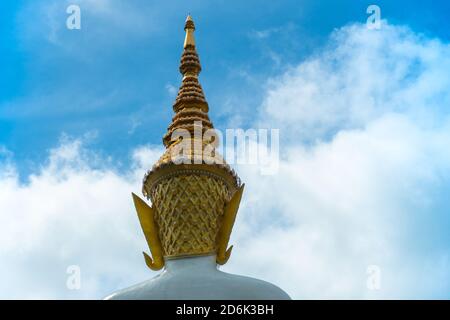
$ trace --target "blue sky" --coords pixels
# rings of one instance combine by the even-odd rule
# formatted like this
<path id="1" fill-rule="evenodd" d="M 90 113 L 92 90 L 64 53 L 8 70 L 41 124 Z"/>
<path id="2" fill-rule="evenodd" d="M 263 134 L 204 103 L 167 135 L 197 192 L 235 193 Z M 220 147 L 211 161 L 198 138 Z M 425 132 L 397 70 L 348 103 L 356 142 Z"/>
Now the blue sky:
<path id="1" fill-rule="evenodd" d="M 146 269 L 140 251 L 148 250 L 133 208 L 130 192 L 140 193 L 142 177 L 162 152 L 161 139 L 172 116 L 172 105 L 181 79 L 178 68 L 184 36 L 183 25 L 189 11 L 196 22 L 196 39 L 203 70 L 199 77 L 210 106 L 210 116 L 216 128 L 280 128 L 280 156 L 278 173 L 264 177 L 254 166 L 236 166 L 246 188 L 231 241 L 235 244 L 232 257 L 223 270 L 269 280 L 286 290 L 294 298 L 449 298 L 450 284 L 449 192 L 450 188 L 450 4 L 446 1 L 216 1 L 164 2 L 112 0 L 33 0 L 1 1 L 0 6 L 0 244 L 0 298 L 102 298 L 114 291 L 156 275 Z M 69 31 L 65 26 L 67 5 L 80 4 L 82 29 Z M 67 268 L 74 264 L 82 269 L 82 288 L 74 291 L 66 288 Z M 380 30 L 368 30 L 366 8 L 371 4 L 380 6 L 382 22 Z M 381 289 L 368 289 L 371 266 L 378 268 L 382 274 Z"/>
<path id="2" fill-rule="evenodd" d="M 252 118 L 252 112 L 261 101 L 266 79 L 282 72 L 289 66 L 300 62 L 308 55 L 321 50 L 328 36 L 334 29 L 352 22 L 366 22 L 368 1 L 285 1 L 273 2 L 251 1 L 240 2 L 218 1 L 193 1 L 186 3 L 168 1 L 163 4 L 146 1 L 111 1 L 112 9 L 103 11 L 94 5 L 95 1 L 79 2 L 82 8 L 82 31 L 71 31 L 64 29 L 66 1 L 3 1 L 0 5 L 1 54 L 0 69 L 0 143 L 14 154 L 14 158 L 24 173 L 32 172 L 58 142 L 62 133 L 75 137 L 88 133 L 97 135 L 91 142 L 95 148 L 115 157 L 118 163 L 129 164 L 130 151 L 137 145 L 158 143 L 170 119 L 174 95 L 167 88 L 178 88 L 180 77 L 177 70 L 183 37 L 183 23 L 187 12 L 191 12 L 198 26 L 197 33 L 203 71 L 201 80 L 211 107 L 211 114 L 217 127 L 223 127 L 237 110 L 244 128 Z M 448 41 L 449 20 L 445 13 L 450 9 L 447 1 L 378 1 L 383 17 L 391 23 L 407 25 L 418 32 Z M 135 24 L 127 19 L 133 15 L 138 17 Z M 56 40 L 51 41 L 52 33 Z"/>

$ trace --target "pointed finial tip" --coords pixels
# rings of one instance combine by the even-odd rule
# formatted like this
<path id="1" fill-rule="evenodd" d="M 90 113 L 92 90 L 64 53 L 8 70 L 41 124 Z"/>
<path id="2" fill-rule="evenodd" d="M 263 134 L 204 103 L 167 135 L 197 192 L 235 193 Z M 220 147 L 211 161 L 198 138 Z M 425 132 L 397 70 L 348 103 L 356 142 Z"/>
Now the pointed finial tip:
<path id="1" fill-rule="evenodd" d="M 185 24 L 185 28 L 183 29 L 187 30 L 185 29 L 190 29 L 195 30 L 195 27 L 194 22 L 191 15 L 189 14 L 191 13 L 189 13 L 186 19 Z"/>

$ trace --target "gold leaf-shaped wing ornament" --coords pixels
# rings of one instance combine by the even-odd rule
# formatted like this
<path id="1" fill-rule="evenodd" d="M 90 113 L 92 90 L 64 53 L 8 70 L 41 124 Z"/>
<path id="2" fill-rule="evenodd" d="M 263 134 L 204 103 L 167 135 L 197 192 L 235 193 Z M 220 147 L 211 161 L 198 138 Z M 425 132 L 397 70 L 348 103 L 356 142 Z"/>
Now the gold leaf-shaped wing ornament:
<path id="1" fill-rule="evenodd" d="M 226 204 L 223 218 L 221 227 L 218 236 L 218 247 L 216 261 L 218 264 L 222 265 L 226 263 L 230 257 L 233 246 L 227 249 L 228 244 L 239 207 L 243 192 L 245 184 L 243 184 L 234 194 L 230 201 Z"/>
<path id="2" fill-rule="evenodd" d="M 152 208 L 146 202 L 136 195 L 137 194 L 132 193 L 134 203 L 138 216 L 140 223 L 151 252 L 152 258 L 147 253 L 143 252 L 146 264 L 151 269 L 157 271 L 164 267 L 164 262 L 161 243 L 158 234 L 158 230 L 154 218 L 154 212 Z"/>

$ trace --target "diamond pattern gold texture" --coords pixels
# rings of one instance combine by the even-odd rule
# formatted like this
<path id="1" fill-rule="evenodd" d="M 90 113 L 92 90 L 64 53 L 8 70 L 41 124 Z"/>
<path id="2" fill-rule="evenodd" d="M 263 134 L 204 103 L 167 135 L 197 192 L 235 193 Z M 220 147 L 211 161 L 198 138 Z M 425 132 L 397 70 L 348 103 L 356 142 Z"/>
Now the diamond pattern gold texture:
<path id="1" fill-rule="evenodd" d="M 217 250 L 216 238 L 220 227 L 225 205 L 230 196 L 226 185 L 218 179 L 208 175 L 182 175 L 163 180 L 154 189 L 151 196 L 153 205 L 156 209 L 155 218 L 163 248 L 164 257 L 169 257 L 181 255 L 190 255 L 212 253 Z"/>

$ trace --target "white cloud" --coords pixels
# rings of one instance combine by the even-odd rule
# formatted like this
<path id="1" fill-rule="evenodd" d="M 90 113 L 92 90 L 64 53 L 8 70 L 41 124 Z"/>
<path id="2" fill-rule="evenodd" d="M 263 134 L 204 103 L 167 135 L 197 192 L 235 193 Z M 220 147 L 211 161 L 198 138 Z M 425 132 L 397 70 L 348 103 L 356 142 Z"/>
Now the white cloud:
<path id="1" fill-rule="evenodd" d="M 448 214 L 447 191 L 450 186 L 450 152 L 447 145 L 450 140 L 450 123 L 435 131 L 422 130 L 404 117 L 389 115 L 376 121 L 363 130 L 342 131 L 329 143 L 321 143 L 311 148 L 292 146 L 288 148 L 286 158 L 280 164 L 279 174 L 271 177 L 262 177 L 240 171 L 247 186 L 244 205 L 237 227 L 235 257 L 230 263 L 233 271 L 260 276 L 277 283 L 296 298 L 359 298 L 382 297 L 390 298 L 447 296 L 449 283 Z M 368 265 L 378 265 L 382 272 L 382 291 L 369 291 L 366 287 Z"/>
<path id="2" fill-rule="evenodd" d="M 267 95 L 255 122 L 264 126 L 281 128 L 282 154 L 279 173 L 273 176 L 260 176 L 257 168 L 242 167 L 237 170 L 247 185 L 232 241 L 236 246 L 226 270 L 258 277 L 277 283 L 295 298 L 448 298 L 450 274 L 450 238 L 447 234 L 450 223 L 448 197 L 450 182 L 450 121 L 448 107 L 450 88 L 448 44 L 418 36 L 406 28 L 384 24 L 380 31 L 368 30 L 362 25 L 353 25 L 335 31 L 328 47 L 280 77 L 269 82 Z M 131 191 L 139 192 L 143 174 L 161 152 L 161 148 L 140 148 L 134 153 L 133 164 L 128 172 L 120 173 L 114 170 L 114 163 L 86 150 L 80 141 L 65 141 L 50 153 L 48 162 L 25 182 L 20 182 L 12 164 L 5 165 L 0 180 L 0 242 L 0 297 L 9 298 L 57 297 L 66 298 L 99 298 L 115 290 L 148 278 L 154 274 L 146 270 L 141 254 L 146 247 L 129 195 Z M 66 290 L 66 268 L 74 263 L 81 267 L 83 288 L 79 291 Z M 369 265 L 378 265 L 381 270 L 381 290 L 368 291 L 366 270 Z"/>
<path id="3" fill-rule="evenodd" d="M 134 213 L 130 192 L 140 192 L 140 182 L 145 171 L 141 162 L 150 163 L 155 160 L 157 148 L 153 154 L 150 150 L 139 149 L 135 152 L 133 169 L 125 175 L 118 174 L 113 168 L 114 166 L 84 149 L 80 140 L 66 141 L 58 148 L 51 151 L 48 162 L 39 173 L 29 176 L 29 182 L 20 183 L 17 173 L 8 165 L 9 171 L 0 178 L 0 223 L 2 231 L 0 235 L 1 250 L 0 255 L 0 298 L 84 298 L 105 296 L 115 288 L 122 287 L 148 276 L 140 250 L 145 248 L 146 244 L 139 230 L 139 224 Z M 81 290 L 72 292 L 66 288 L 67 275 L 66 270 L 69 265 L 80 265 L 82 275 Z"/>
<path id="4" fill-rule="evenodd" d="M 267 97 L 263 106 L 265 113 L 264 119 L 283 128 L 292 138 L 306 140 L 327 139 L 337 131 L 344 129 L 363 128 L 368 122 L 389 112 L 407 113 L 423 122 L 439 120 L 441 112 L 450 113 L 445 109 L 450 103 L 450 78 L 448 74 L 450 67 L 450 46 L 437 40 L 425 38 L 412 32 L 408 28 L 384 24 L 381 30 L 369 30 L 363 25 L 356 24 L 336 30 L 332 35 L 327 47 L 280 77 L 272 80 Z"/>
<path id="5" fill-rule="evenodd" d="M 260 178 L 242 171 L 248 187 L 236 241 L 244 245 L 244 253 L 231 262 L 233 270 L 261 276 L 278 283 L 296 298 L 408 298 L 448 297 L 450 278 L 450 239 L 446 233 L 450 225 L 448 195 L 450 184 L 450 76 L 450 45 L 417 35 L 407 28 L 384 24 L 380 31 L 368 30 L 365 26 L 356 24 L 335 31 L 327 47 L 278 78 L 270 80 L 258 123 L 267 127 L 280 128 L 283 155 L 278 176 Z M 381 291 L 369 291 L 366 286 L 368 265 L 379 265 L 382 273 Z"/>

